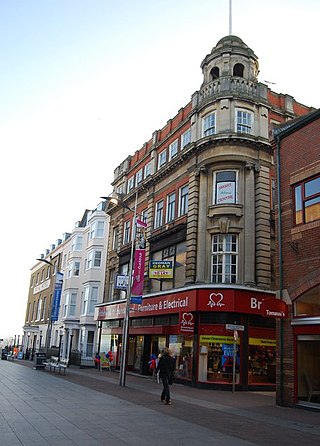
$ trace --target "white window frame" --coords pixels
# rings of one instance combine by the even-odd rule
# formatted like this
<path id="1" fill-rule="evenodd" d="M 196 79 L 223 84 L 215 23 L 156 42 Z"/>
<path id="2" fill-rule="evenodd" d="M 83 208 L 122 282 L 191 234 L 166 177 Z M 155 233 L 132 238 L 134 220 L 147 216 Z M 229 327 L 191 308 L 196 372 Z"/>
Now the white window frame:
<path id="1" fill-rule="evenodd" d="M 90 290 L 90 286 L 85 286 L 84 289 L 82 305 L 81 315 L 86 315 L 88 311 L 89 302 Z"/>
<path id="2" fill-rule="evenodd" d="M 189 190 L 189 186 L 190 185 L 186 184 L 179 189 L 179 200 L 178 215 L 181 216 L 187 214 L 188 210 L 188 202 Z"/>
<path id="3" fill-rule="evenodd" d="M 204 137 L 216 134 L 216 113 L 214 112 L 203 117 L 203 135 Z"/>
<path id="4" fill-rule="evenodd" d="M 42 311 L 41 320 L 45 320 L 46 304 L 47 299 L 46 295 L 43 299 L 43 306 Z"/>
<path id="5" fill-rule="evenodd" d="M 83 236 L 81 235 L 75 235 L 72 240 L 71 250 L 72 252 L 77 251 L 82 251 L 83 241 Z"/>
<path id="6" fill-rule="evenodd" d="M 238 190 L 239 172 L 234 169 L 225 169 L 223 170 L 215 171 L 213 174 L 213 201 L 212 201 L 214 205 L 231 204 L 236 204 L 239 202 L 238 197 Z M 218 179 L 219 174 L 226 174 L 226 177 L 229 172 L 235 175 L 235 180 L 228 180 L 222 181 Z M 224 197 L 222 193 L 222 189 L 225 193 Z"/>
<path id="7" fill-rule="evenodd" d="M 99 286 L 95 285 L 88 285 L 84 287 L 84 292 L 83 296 L 82 309 L 81 314 L 84 315 L 89 315 L 89 316 L 94 314 L 95 305 L 96 305 L 98 301 L 99 291 Z"/>
<path id="8" fill-rule="evenodd" d="M 254 116 L 253 112 L 247 110 L 239 108 L 235 110 L 235 130 L 237 133 L 252 134 L 253 134 L 253 130 Z"/>
<path id="9" fill-rule="evenodd" d="M 188 130 L 184 132 L 181 136 L 181 151 L 187 145 L 191 142 L 191 128 L 188 129 Z"/>
<path id="10" fill-rule="evenodd" d="M 147 163 L 144 167 L 144 178 L 146 178 L 151 175 L 151 161 Z"/>
<path id="11" fill-rule="evenodd" d="M 143 169 L 141 168 L 136 174 L 135 184 L 136 186 L 142 182 L 143 178 Z"/>
<path id="12" fill-rule="evenodd" d="M 167 156 L 167 152 L 165 148 L 163 151 L 158 154 L 158 169 L 160 169 L 165 163 L 166 165 Z"/>
<path id="13" fill-rule="evenodd" d="M 172 193 L 167 196 L 166 211 L 166 223 L 168 223 L 174 221 L 175 217 L 175 213 L 176 197 L 176 192 Z"/>
<path id="14" fill-rule="evenodd" d="M 99 268 L 101 267 L 102 259 L 102 251 L 100 250 L 93 250 L 88 252 L 87 262 L 86 269 L 88 270 L 94 268 Z"/>
<path id="15" fill-rule="evenodd" d="M 156 203 L 155 212 L 155 216 L 154 227 L 155 229 L 161 227 L 163 223 L 163 213 L 164 203 L 163 198 Z"/>
<path id="16" fill-rule="evenodd" d="M 128 177 L 127 188 L 127 192 L 128 192 L 134 188 L 134 176 L 133 176 L 129 178 Z"/>
<path id="17" fill-rule="evenodd" d="M 89 240 L 91 240 L 94 238 L 103 238 L 104 236 L 105 222 L 102 220 L 96 220 L 90 225 Z"/>
<path id="18" fill-rule="evenodd" d="M 169 145 L 169 161 L 170 161 L 175 157 L 178 155 L 178 139 L 177 139 Z"/>
<path id="19" fill-rule="evenodd" d="M 212 235 L 211 246 L 211 283 L 237 283 L 238 279 L 238 236 L 234 234 L 218 234 Z"/>
<path id="20" fill-rule="evenodd" d="M 123 239 L 123 244 L 126 244 L 130 242 L 131 230 L 131 220 L 127 220 L 124 224 Z"/>
<path id="21" fill-rule="evenodd" d="M 40 297 L 38 301 L 37 308 L 37 313 L 36 320 L 40 320 L 41 319 L 42 305 L 42 297 Z"/>

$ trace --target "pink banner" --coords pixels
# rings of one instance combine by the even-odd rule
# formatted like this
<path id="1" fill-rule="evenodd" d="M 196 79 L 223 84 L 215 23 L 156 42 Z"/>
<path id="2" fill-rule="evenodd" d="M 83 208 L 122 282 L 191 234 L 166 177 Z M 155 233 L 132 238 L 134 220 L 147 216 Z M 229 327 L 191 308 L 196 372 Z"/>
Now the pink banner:
<path id="1" fill-rule="evenodd" d="M 136 249 L 135 252 L 134 260 L 133 277 L 133 282 L 131 292 L 131 296 L 142 296 L 143 292 L 144 278 L 145 254 L 145 249 Z"/>

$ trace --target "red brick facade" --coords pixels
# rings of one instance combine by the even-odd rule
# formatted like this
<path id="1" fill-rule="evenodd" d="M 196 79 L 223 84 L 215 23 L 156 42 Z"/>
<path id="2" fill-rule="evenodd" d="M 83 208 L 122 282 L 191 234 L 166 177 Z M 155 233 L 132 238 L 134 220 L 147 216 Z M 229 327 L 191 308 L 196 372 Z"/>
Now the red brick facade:
<path id="1" fill-rule="evenodd" d="M 290 306 L 291 317 L 284 321 L 279 322 L 278 327 L 279 350 L 278 361 L 277 400 L 279 404 L 290 405 L 297 403 L 298 397 L 298 372 L 295 330 L 292 324 L 292 320 L 296 319 L 293 314 L 293 301 L 320 284 L 320 223 L 319 212 L 308 223 L 296 224 L 295 213 L 294 186 L 304 181 L 320 176 L 320 115 L 319 110 L 282 127 L 276 137 L 275 159 L 278 166 L 278 174 L 277 183 L 280 187 L 280 206 L 277 206 L 276 221 L 276 238 L 277 242 L 276 257 L 276 284 L 281 296 Z M 320 326 L 316 324 L 314 319 L 312 332 L 316 333 Z M 310 332 L 305 326 L 303 331 L 299 324 L 299 333 Z M 282 262 L 280 266 L 279 261 L 282 256 Z M 279 228 L 279 216 L 281 223 Z"/>

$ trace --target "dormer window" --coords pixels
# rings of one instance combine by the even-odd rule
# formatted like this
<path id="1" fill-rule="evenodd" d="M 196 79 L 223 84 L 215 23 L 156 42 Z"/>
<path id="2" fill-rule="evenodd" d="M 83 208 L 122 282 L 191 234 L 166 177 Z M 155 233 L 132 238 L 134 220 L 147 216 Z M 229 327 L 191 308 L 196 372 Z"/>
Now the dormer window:
<path id="1" fill-rule="evenodd" d="M 212 81 L 213 81 L 219 78 L 220 77 L 220 73 L 219 66 L 218 68 L 217 66 L 213 68 L 210 73 Z"/>
<path id="2" fill-rule="evenodd" d="M 239 77 L 243 77 L 244 71 L 244 65 L 240 63 L 238 63 L 234 65 L 233 72 L 233 76 Z"/>

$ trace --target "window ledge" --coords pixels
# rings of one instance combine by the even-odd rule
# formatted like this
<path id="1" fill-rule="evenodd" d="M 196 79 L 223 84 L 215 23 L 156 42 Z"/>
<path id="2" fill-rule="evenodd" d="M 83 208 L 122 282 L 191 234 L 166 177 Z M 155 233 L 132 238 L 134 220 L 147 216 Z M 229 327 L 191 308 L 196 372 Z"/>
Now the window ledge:
<path id="1" fill-rule="evenodd" d="M 239 217 L 243 216 L 243 205 L 241 204 L 225 204 L 223 205 L 215 205 L 209 206 L 208 211 L 208 215 L 210 218 L 215 216 L 222 215 L 233 215 Z"/>
<path id="2" fill-rule="evenodd" d="M 299 233 L 305 231 L 313 229 L 320 227 L 320 220 L 318 220 L 311 222 L 303 224 L 302 224 L 291 229 L 291 235 L 294 235 Z"/>

